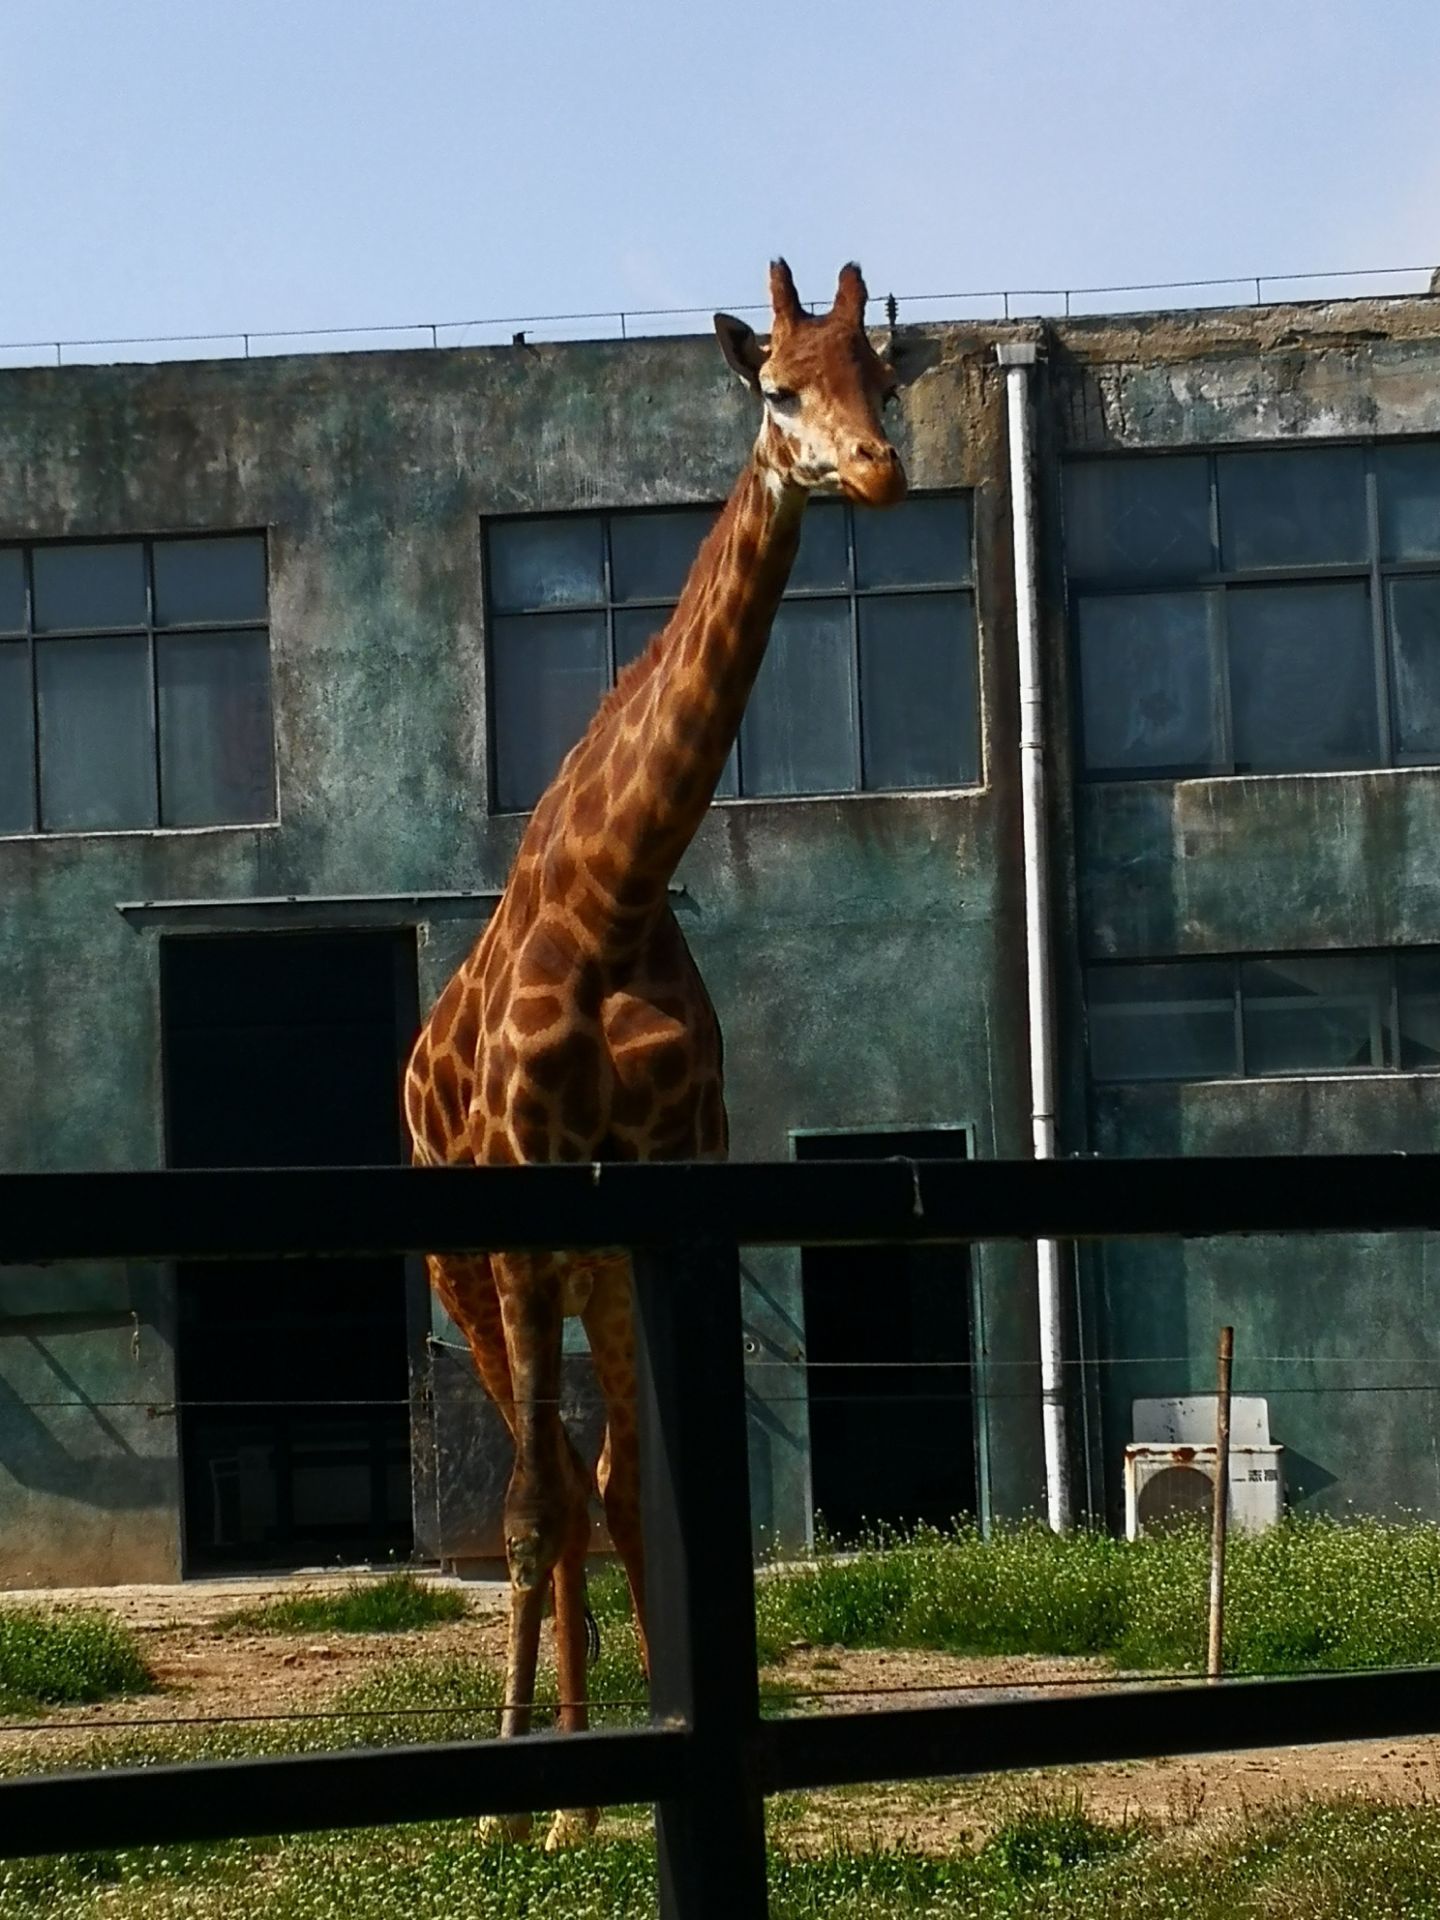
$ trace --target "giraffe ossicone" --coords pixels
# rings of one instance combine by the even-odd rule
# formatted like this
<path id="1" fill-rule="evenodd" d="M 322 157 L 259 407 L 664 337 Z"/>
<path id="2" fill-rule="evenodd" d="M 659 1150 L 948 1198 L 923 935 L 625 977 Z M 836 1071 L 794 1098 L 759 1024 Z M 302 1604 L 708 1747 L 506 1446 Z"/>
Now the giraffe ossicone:
<path id="1" fill-rule="evenodd" d="M 771 264 L 772 331 L 765 343 L 740 319 L 715 315 L 723 357 L 762 404 L 755 448 L 694 562 L 673 615 L 604 700 L 534 810 L 495 914 L 422 1027 L 405 1074 L 405 1108 L 416 1163 L 431 1165 L 724 1158 L 728 1147 L 719 1022 L 667 900 L 667 884 L 706 812 L 738 730 L 797 551 L 805 502 L 817 490 L 884 507 L 904 497 L 907 476 L 881 420 L 896 379 L 864 333 L 865 286 L 857 265 L 843 267 L 830 313 L 813 317 L 802 308 L 788 266 Z M 428 1256 L 430 1283 L 469 1345 L 481 1382 L 506 1422 L 516 1450 L 504 1511 L 511 1593 L 502 1735 L 524 1734 L 531 1724 L 542 1610 L 552 1592 L 561 1728 L 587 1725 L 584 1567 L 590 1541 L 591 1478 L 560 1421 L 562 1319 L 581 1316 L 606 1409 L 606 1433 L 595 1478 L 612 1541 L 625 1566 L 645 1655 L 645 1584 L 640 1520 L 631 1269 L 625 1253 Z M 593 1827 L 592 1812 L 558 1814 L 550 1842 L 559 1845 Z"/>

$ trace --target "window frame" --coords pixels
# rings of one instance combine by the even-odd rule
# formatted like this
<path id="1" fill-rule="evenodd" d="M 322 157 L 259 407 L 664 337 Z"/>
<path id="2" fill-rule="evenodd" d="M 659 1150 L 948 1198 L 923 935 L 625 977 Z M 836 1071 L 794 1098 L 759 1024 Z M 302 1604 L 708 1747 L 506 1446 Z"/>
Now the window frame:
<path id="1" fill-rule="evenodd" d="M 846 600 L 851 671 L 850 716 L 853 786 L 788 794 L 749 794 L 744 791 L 742 727 L 732 748 L 736 793 L 716 793 L 712 806 L 789 804 L 814 800 L 859 799 L 894 795 L 971 793 L 984 786 L 984 732 L 981 721 L 979 582 L 975 488 L 955 486 L 921 490 L 907 497 L 924 500 L 946 498 L 965 502 L 969 533 L 962 574 L 953 579 L 866 587 L 858 586 L 854 504 L 837 496 L 816 496 L 815 506 L 834 504 L 843 514 L 848 582 L 843 586 L 787 587 L 779 604 Z M 860 609 L 861 601 L 944 594 L 961 596 L 969 602 L 975 779 L 942 786 L 868 786 L 864 784 L 864 697 L 861 668 Z M 658 617 L 651 635 L 660 631 L 677 603 L 677 597 L 648 596 L 616 599 L 611 523 L 677 513 L 709 513 L 712 527 L 726 502 L 702 500 L 500 513 L 483 516 L 480 529 L 486 664 L 487 809 L 492 818 L 524 818 L 542 796 L 523 808 L 499 805 L 499 756 L 496 726 L 494 624 L 497 619 L 542 619 L 561 614 L 598 614 L 604 619 L 607 691 L 616 685 L 616 615 L 652 612 Z M 603 600 L 569 601 L 542 608 L 501 609 L 495 605 L 490 542 L 494 529 L 538 520 L 595 517 L 601 522 Z"/>
<path id="2" fill-rule="evenodd" d="M 167 825 L 164 820 L 164 786 L 160 718 L 159 655 L 157 636 L 243 632 L 263 634 L 270 649 L 270 541 L 267 527 L 225 527 L 123 535 L 74 535 L 0 540 L 0 551 L 18 551 L 22 559 L 24 629 L 0 628 L 0 646 L 24 642 L 29 683 L 31 827 L 0 833 L 0 840 L 111 836 L 118 834 L 210 832 L 277 824 L 279 809 L 273 680 L 270 689 L 270 809 L 263 818 L 198 826 Z M 155 817 L 150 823 L 103 827 L 45 827 L 42 806 L 40 705 L 37 642 L 47 645 L 97 639 L 145 640 L 151 778 Z M 265 616 L 260 619 L 214 619 L 180 622 L 156 622 L 155 545 L 259 538 L 262 545 L 265 582 Z M 146 614 L 143 622 L 39 629 L 36 622 L 34 556 L 38 551 L 98 546 L 141 548 Z"/>
<path id="3" fill-rule="evenodd" d="M 1440 578 L 1440 559 L 1392 560 L 1383 559 L 1378 457 L 1386 448 L 1431 445 L 1440 457 L 1440 437 L 1418 435 L 1387 438 L 1341 438 L 1136 450 L 1068 458 L 1062 465 L 1062 540 L 1065 514 L 1063 496 L 1065 472 L 1085 467 L 1200 457 L 1206 461 L 1211 565 L 1205 573 L 1157 572 L 1142 581 L 1102 580 L 1073 572 L 1067 541 L 1064 550 L 1077 781 L 1089 785 L 1215 778 L 1278 778 L 1440 766 L 1440 747 L 1424 754 L 1397 750 L 1395 641 L 1389 615 L 1389 582 L 1409 577 Z M 1362 584 L 1369 594 L 1370 651 L 1380 755 L 1315 767 L 1244 769 L 1234 763 L 1235 724 L 1228 601 L 1231 591 L 1347 583 Z M 1214 691 L 1218 706 L 1220 756 L 1209 764 L 1156 765 L 1143 768 L 1093 768 L 1088 765 L 1079 610 L 1084 599 L 1142 598 L 1163 593 L 1204 595 L 1213 601 Z M 1220 492 L 1220 461 L 1281 453 L 1292 454 L 1356 448 L 1363 456 L 1368 560 L 1236 568 L 1225 566 Z"/>
<path id="4" fill-rule="evenodd" d="M 1299 1079 L 1366 1079 L 1440 1075 L 1440 1058 L 1432 1065 L 1404 1064 L 1400 974 L 1403 961 L 1410 956 L 1430 956 L 1440 960 L 1440 946 L 1419 944 L 1380 948 L 1370 947 L 1204 953 L 1087 961 L 1083 968 L 1086 1077 L 1092 1091 L 1153 1086 L 1199 1086 L 1243 1082 L 1259 1085 Z M 1233 1036 L 1232 1071 L 1219 1074 L 1184 1076 L 1095 1076 L 1091 1044 L 1091 981 L 1097 974 L 1117 975 L 1133 967 L 1179 970 L 1198 965 L 1223 966 L 1229 970 Z M 1246 1056 L 1244 968 L 1257 965 L 1332 961 L 1383 962 L 1387 977 L 1383 996 L 1382 1061 L 1373 1066 L 1309 1067 L 1267 1072 L 1249 1071 Z M 1250 1004 L 1263 1004 L 1266 996 L 1251 996 Z"/>

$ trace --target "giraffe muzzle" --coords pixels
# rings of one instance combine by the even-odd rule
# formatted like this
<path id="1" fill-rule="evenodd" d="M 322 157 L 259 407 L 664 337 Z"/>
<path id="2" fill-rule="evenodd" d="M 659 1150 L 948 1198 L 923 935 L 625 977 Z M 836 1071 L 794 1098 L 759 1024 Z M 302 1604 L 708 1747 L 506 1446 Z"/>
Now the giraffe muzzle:
<path id="1" fill-rule="evenodd" d="M 908 479 L 899 453 L 885 442 L 874 444 L 861 443 L 856 447 L 840 473 L 841 490 L 849 498 L 862 504 L 879 507 L 894 505 L 905 498 L 908 490 Z"/>

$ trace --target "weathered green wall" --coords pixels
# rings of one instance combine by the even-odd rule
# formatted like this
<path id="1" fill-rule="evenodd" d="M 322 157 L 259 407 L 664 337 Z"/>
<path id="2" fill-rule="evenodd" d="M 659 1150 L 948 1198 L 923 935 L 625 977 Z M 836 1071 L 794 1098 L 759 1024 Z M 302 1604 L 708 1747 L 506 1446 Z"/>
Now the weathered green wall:
<path id="1" fill-rule="evenodd" d="M 1083 1261 L 1086 1351 L 1101 1358 L 1090 1377 L 1090 1469 L 1099 1500 L 1116 1512 L 1133 1396 L 1213 1390 L 1215 1338 L 1222 1323 L 1236 1326 L 1236 1389 L 1268 1395 L 1273 1435 L 1287 1447 L 1290 1491 L 1302 1505 L 1440 1513 L 1440 1331 L 1434 1293 L 1440 1249 L 1432 1238 L 1400 1235 L 1109 1245 Z M 1067 999 L 1078 1006 L 1077 968 L 1085 959 L 1413 945 L 1440 941 L 1440 772 L 1407 771 L 1106 784 L 1079 789 L 1068 825 L 1077 849 Z M 1057 447 L 1071 453 L 1440 433 L 1440 303 L 1419 300 L 1150 320 L 1074 322 L 1059 331 L 1050 422 Z M 1087 1144 L 1105 1154 L 1254 1153 L 1434 1150 L 1440 1121 L 1440 1079 L 1392 1075 L 1096 1090 Z M 1065 699 L 1066 620 L 1057 600 L 1050 627 L 1058 697 Z"/>
<path id="2" fill-rule="evenodd" d="M 515 820 L 487 820 L 480 522 L 486 513 L 699 501 L 722 497 L 748 448 L 753 418 L 709 340 L 0 373 L 0 539 L 268 528 L 280 822 L 268 827 L 0 840 L 0 1167 L 151 1167 L 161 1160 L 157 953 L 163 932 L 274 921 L 245 902 L 299 895 L 280 917 L 295 929 L 329 924 L 314 896 L 444 892 L 501 885 L 518 836 Z M 952 332 L 911 338 L 904 442 L 917 486 L 975 486 L 986 786 L 965 795 L 742 803 L 714 810 L 683 867 L 680 912 L 724 1020 L 737 1157 L 786 1155 L 792 1129 L 968 1124 L 981 1155 L 1025 1150 L 1017 823 L 1007 742 L 1014 734 L 1000 390 L 987 337 Z M 163 1272 L 0 1277 L 0 1582 L 174 1577 L 179 1570 L 170 1287 Z M 1005 1362 L 1004 1389 L 984 1424 L 989 1498 L 999 1510 L 1033 1503 L 1038 1491 L 1036 1410 L 1014 1391 L 1034 1343 L 1024 1257 L 996 1251 L 979 1260 L 985 1360 Z M 793 1381 L 767 1367 L 754 1398 L 756 1520 L 792 1540 L 806 1525 L 804 1430 Z M 756 1257 L 749 1307 L 757 1359 L 794 1358 L 801 1346 L 796 1258 Z M 372 922 L 419 924 L 422 999 L 434 996 L 479 923 L 420 907 L 375 907 Z M 213 909 L 121 915 L 122 902 L 231 902 Z"/>

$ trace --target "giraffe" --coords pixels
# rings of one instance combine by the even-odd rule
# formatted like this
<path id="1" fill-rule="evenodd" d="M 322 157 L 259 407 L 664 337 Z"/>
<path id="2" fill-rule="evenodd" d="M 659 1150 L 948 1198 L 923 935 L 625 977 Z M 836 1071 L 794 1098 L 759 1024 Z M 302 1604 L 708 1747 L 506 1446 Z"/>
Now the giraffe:
<path id="1" fill-rule="evenodd" d="M 724 1158 L 728 1144 L 719 1023 L 667 899 L 667 884 L 706 811 L 736 735 L 798 547 L 803 509 L 812 490 L 882 507 L 904 497 L 907 476 L 880 420 L 896 379 L 864 333 L 866 291 L 858 265 L 843 267 L 830 313 L 818 318 L 802 309 L 788 265 L 777 259 L 769 270 L 773 324 L 767 347 L 742 320 L 714 316 L 723 358 L 762 405 L 755 448 L 694 562 L 673 615 L 607 696 L 535 808 L 494 916 L 421 1029 L 405 1075 L 405 1107 L 416 1163 L 431 1165 Z M 585 1579 L 591 1481 L 559 1418 L 563 1317 L 581 1316 L 608 1418 L 596 1479 L 612 1542 L 624 1562 L 644 1656 L 645 1588 L 639 1508 L 631 1270 L 628 1255 L 557 1253 L 428 1257 L 431 1285 L 469 1345 L 481 1382 L 508 1425 L 516 1453 L 503 1511 L 510 1603 L 502 1737 L 529 1731 L 543 1604 L 552 1590 L 561 1729 L 587 1725 Z M 594 1827 L 593 1809 L 557 1813 L 547 1845 L 562 1845 Z M 529 1835 L 525 1816 L 493 1824 L 512 1838 Z"/>

